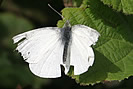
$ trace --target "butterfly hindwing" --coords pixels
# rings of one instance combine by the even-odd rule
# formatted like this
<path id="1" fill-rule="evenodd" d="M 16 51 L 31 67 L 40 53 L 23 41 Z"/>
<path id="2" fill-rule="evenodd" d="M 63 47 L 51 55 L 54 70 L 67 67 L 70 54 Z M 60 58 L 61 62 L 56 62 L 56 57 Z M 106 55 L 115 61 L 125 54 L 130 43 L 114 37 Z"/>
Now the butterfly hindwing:
<path id="1" fill-rule="evenodd" d="M 43 57 L 43 60 L 41 60 L 37 63 L 30 63 L 29 66 L 31 71 L 36 75 L 41 76 L 39 77 L 50 78 L 56 78 L 61 76 L 61 68 L 60 64 L 62 63 L 63 47 L 62 43 L 59 41 L 52 47 L 51 48 L 51 49 L 41 57 Z"/>

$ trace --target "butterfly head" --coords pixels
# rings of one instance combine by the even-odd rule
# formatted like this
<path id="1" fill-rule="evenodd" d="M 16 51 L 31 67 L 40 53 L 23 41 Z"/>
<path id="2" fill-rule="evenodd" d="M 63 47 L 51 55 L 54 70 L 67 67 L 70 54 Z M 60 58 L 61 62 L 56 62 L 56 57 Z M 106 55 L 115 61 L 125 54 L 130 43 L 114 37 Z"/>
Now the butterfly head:
<path id="1" fill-rule="evenodd" d="M 63 15 L 62 15 L 57 11 L 49 4 L 48 5 L 49 7 L 59 15 L 60 15 L 62 19 L 64 19 Z M 63 27 L 71 27 L 69 20 L 67 20 L 64 25 Z"/>
<path id="2" fill-rule="evenodd" d="M 67 20 L 64 25 L 63 27 L 71 27 L 71 25 L 69 21 L 70 20 Z"/>

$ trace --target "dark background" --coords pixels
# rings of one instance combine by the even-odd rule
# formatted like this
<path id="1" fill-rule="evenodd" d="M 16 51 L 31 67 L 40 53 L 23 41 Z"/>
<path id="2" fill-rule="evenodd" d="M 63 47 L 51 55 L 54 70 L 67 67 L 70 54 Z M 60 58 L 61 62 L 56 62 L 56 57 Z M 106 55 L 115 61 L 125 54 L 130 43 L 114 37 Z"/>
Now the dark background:
<path id="1" fill-rule="evenodd" d="M 57 21 L 61 19 L 61 17 L 49 8 L 47 4 L 51 4 L 56 10 L 60 12 L 64 7 L 64 4 L 62 0 L 0 0 L 0 89 L 83 89 L 81 88 L 88 89 L 132 89 L 133 87 L 133 79 L 131 76 L 130 78 L 120 82 L 116 81 L 111 82 L 105 81 L 101 83 L 93 85 L 85 86 L 81 86 L 75 82 L 75 80 L 70 77 L 66 76 L 62 72 L 62 76 L 61 78 L 53 79 L 43 79 L 33 75 L 29 70 L 28 65 L 29 64 L 25 63 L 20 54 L 15 51 L 14 52 L 16 45 L 13 45 L 12 37 L 19 33 L 33 29 L 43 27 L 48 27 L 48 26 L 52 27 L 56 26 L 57 22 Z"/>

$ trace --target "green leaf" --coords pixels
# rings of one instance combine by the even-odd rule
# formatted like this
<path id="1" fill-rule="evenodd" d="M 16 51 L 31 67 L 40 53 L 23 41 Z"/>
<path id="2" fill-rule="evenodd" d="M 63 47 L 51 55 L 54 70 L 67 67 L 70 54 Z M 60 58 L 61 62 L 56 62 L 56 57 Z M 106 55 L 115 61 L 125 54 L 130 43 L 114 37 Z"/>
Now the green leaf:
<path id="1" fill-rule="evenodd" d="M 82 1 L 83 0 L 72 0 L 74 5 L 75 6 L 79 7 L 81 5 Z"/>
<path id="2" fill-rule="evenodd" d="M 73 69 L 69 72 L 69 76 L 70 76 L 75 79 L 76 79 L 77 82 L 81 84 L 86 85 L 92 84 L 104 81 L 105 80 L 109 81 L 114 80 L 124 80 L 122 79 L 127 78 L 132 75 L 133 75 L 133 31 L 133 16 L 128 16 L 121 13 L 116 12 L 107 6 L 104 5 L 101 1 L 97 0 L 89 0 L 88 5 L 90 7 L 86 8 L 66 8 L 62 10 L 65 20 L 69 19 L 72 26 L 78 24 L 82 24 L 93 28 L 97 30 L 101 35 L 98 41 L 95 46 L 93 46 L 94 51 L 95 55 L 95 61 L 92 67 L 89 68 L 87 72 L 78 76 L 73 75 Z M 60 28 L 65 21 L 59 21 L 58 25 Z"/>
<path id="3" fill-rule="evenodd" d="M 133 0 L 100 0 L 105 4 L 106 4 L 110 6 L 114 9 L 118 11 L 121 11 L 126 14 L 133 14 Z"/>

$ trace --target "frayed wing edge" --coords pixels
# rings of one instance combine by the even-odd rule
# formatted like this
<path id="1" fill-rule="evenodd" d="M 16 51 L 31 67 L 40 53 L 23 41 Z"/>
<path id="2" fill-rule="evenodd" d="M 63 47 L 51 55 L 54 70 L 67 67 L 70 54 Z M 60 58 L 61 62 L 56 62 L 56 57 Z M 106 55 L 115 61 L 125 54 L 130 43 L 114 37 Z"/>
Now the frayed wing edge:
<path id="1" fill-rule="evenodd" d="M 17 35 L 12 38 L 13 40 L 13 42 L 14 44 L 21 40 L 21 39 L 26 38 L 26 33 L 22 33 L 22 34 Z"/>

